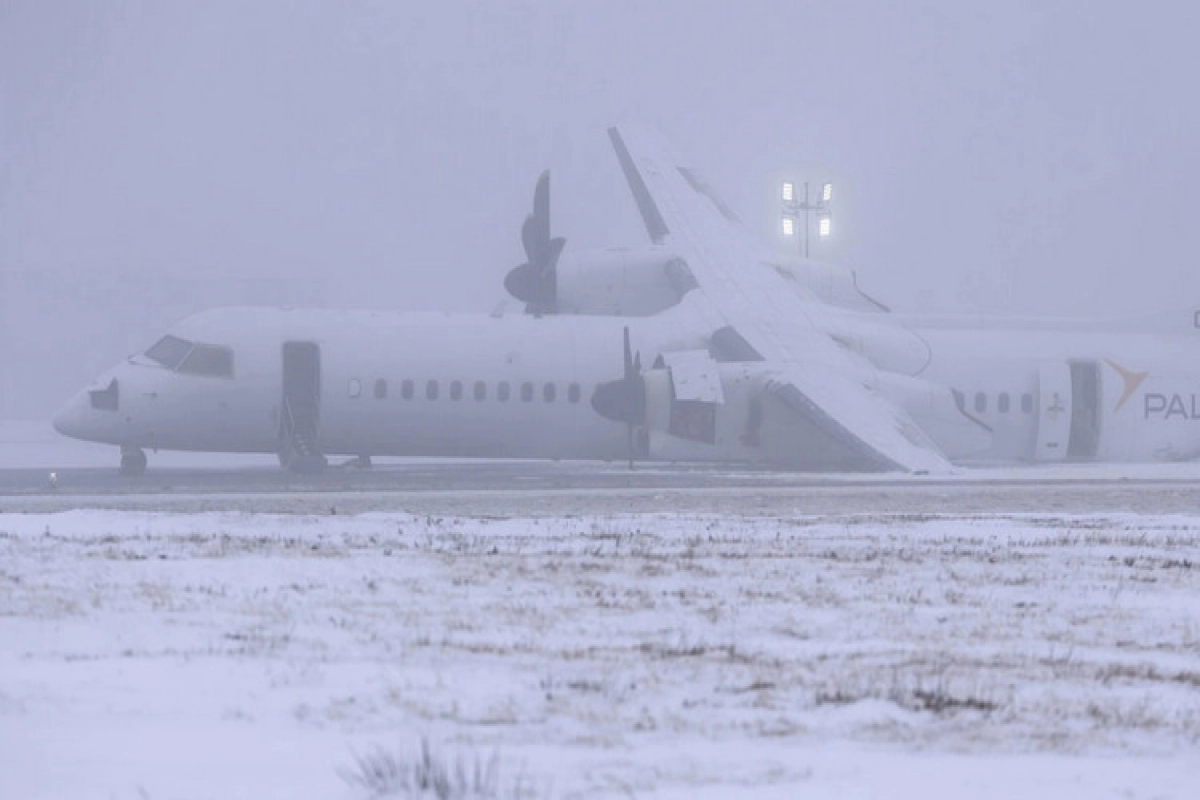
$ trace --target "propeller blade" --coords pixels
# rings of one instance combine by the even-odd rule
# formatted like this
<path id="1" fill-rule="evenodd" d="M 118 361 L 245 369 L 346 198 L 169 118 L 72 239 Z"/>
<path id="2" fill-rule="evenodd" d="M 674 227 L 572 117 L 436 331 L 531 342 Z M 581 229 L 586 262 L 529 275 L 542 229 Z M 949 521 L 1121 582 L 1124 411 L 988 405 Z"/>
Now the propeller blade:
<path id="1" fill-rule="evenodd" d="M 539 224 L 534 214 L 528 214 L 522 226 L 521 235 L 522 243 L 528 263 L 536 266 L 541 262 L 540 257 L 544 248 L 539 238 Z"/>
<path id="2" fill-rule="evenodd" d="M 632 471 L 634 468 L 634 425 L 630 422 L 627 426 L 627 443 L 628 465 L 628 469 Z"/>
<path id="3" fill-rule="evenodd" d="M 557 264 L 567 241 L 563 237 L 550 238 L 550 173 L 547 169 L 539 177 L 535 187 L 532 212 L 525 218 L 521 231 L 522 244 L 527 258 L 527 262 L 511 270 L 505 280 L 505 286 L 512 295 L 526 303 L 526 313 L 558 313 Z"/>
<path id="4" fill-rule="evenodd" d="M 546 248 L 544 268 L 549 272 L 555 272 L 557 263 L 567 241 L 564 237 L 556 237 L 549 240 Z"/>
<path id="5" fill-rule="evenodd" d="M 635 367 L 631 351 L 629 327 L 625 326 L 623 330 L 623 349 L 624 362 L 623 378 L 628 379 Z"/>
<path id="6" fill-rule="evenodd" d="M 640 354 L 632 351 L 629 329 L 626 325 L 623 330 L 623 375 L 618 379 L 598 384 L 593 392 L 591 403 L 594 410 L 604 418 L 626 424 L 627 452 L 630 469 L 633 468 L 636 454 L 635 439 L 636 427 L 646 423 L 646 384 L 641 372 Z"/>
<path id="7" fill-rule="evenodd" d="M 635 400 L 635 395 L 639 392 L 645 392 L 640 380 L 641 367 L 640 362 L 640 352 L 634 355 L 631 347 L 629 327 L 624 325 L 623 332 L 623 349 L 624 371 L 622 382 L 622 393 L 625 407 L 627 426 L 627 444 L 628 466 L 630 470 L 634 470 L 634 433 L 635 421 L 634 416 L 635 410 L 639 404 Z M 641 404 L 644 409 L 644 399 Z"/>
<path id="8" fill-rule="evenodd" d="M 541 272 L 543 285 L 542 294 L 542 309 L 549 313 L 558 313 L 557 263 L 566 243 L 566 238 L 558 237 L 549 241 L 548 256 Z"/>
<path id="9" fill-rule="evenodd" d="M 545 170 L 540 175 L 535 186 L 533 206 L 533 217 L 539 221 L 540 227 L 538 231 L 540 241 L 548 241 L 550 237 L 550 170 Z"/>
<path id="10" fill-rule="evenodd" d="M 550 221 L 549 171 L 543 171 L 536 184 L 532 211 L 526 218 L 522 227 L 522 243 L 529 263 L 540 271 L 544 269 L 547 262 L 551 257 Z"/>

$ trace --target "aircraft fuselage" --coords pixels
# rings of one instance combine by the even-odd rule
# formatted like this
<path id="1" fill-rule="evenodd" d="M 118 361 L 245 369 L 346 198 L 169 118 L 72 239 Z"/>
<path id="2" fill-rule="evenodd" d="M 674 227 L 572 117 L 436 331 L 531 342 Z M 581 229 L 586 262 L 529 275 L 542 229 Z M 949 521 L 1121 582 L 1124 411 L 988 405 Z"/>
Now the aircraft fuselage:
<path id="1" fill-rule="evenodd" d="M 200 313 L 171 331 L 180 340 L 228 349 L 231 355 L 231 375 L 193 374 L 179 367 L 170 369 L 145 355 L 136 355 L 103 374 L 92 389 L 79 394 L 54 418 L 58 431 L 73 437 L 134 448 L 229 452 L 272 453 L 280 449 L 281 421 L 298 407 L 310 403 L 321 451 L 327 454 L 455 456 L 525 458 L 624 458 L 627 446 L 625 429 L 593 411 L 590 400 L 597 383 L 621 376 L 621 320 L 613 318 L 458 315 L 445 314 L 232 308 Z M 287 369 L 311 374 L 289 403 Z M 115 385 L 116 403 L 110 408 L 92 400 L 91 394 Z M 284 354 L 288 348 L 308 355 L 290 364 Z M 644 322 L 640 329 L 651 336 L 660 326 Z"/>
<path id="2" fill-rule="evenodd" d="M 139 354 L 103 374 L 92 389 L 80 393 L 55 417 L 55 427 L 69 436 L 136 449 L 279 453 L 291 429 L 309 424 L 315 444 L 324 455 L 624 459 L 628 446 L 626 426 L 600 415 L 590 402 L 598 385 L 622 377 L 621 330 L 628 325 L 647 365 L 661 352 L 707 345 L 677 333 L 695 327 L 672 312 L 641 320 L 570 316 L 531 317 L 255 308 L 229 308 L 200 313 L 177 326 L 169 338 L 226 352 L 192 367 Z M 965 412 L 989 430 L 987 445 L 959 460 L 992 462 L 1177 460 L 1200 457 L 1200 369 L 1190 369 L 1199 346 L 1192 335 L 1142 334 L 1077 326 L 968 326 L 864 315 L 862 352 L 878 370 L 916 377 L 955 389 Z M 736 392 L 716 412 L 728 420 L 713 443 L 663 447 L 659 456 L 673 460 L 768 461 L 744 436 L 747 421 L 764 410 Z"/>

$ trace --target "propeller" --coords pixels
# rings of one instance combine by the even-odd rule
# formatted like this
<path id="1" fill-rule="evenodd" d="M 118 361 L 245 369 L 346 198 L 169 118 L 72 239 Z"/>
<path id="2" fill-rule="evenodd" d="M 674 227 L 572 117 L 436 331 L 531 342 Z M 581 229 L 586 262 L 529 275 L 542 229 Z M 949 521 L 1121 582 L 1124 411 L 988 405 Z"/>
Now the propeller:
<path id="1" fill-rule="evenodd" d="M 526 303 L 526 312 L 536 314 L 557 313 L 557 263 L 566 242 L 562 237 L 550 238 L 550 174 L 547 169 L 540 175 L 535 187 L 533 209 L 523 223 L 521 237 L 527 261 L 511 270 L 505 278 L 505 287 L 512 296 Z"/>
<path id="2" fill-rule="evenodd" d="M 627 425 L 627 448 L 630 470 L 634 465 L 635 448 L 634 443 L 635 426 L 644 425 L 646 420 L 645 380 L 643 376 L 640 355 L 632 352 L 629 329 L 626 325 L 623 332 L 623 377 L 618 380 L 605 382 L 597 385 L 591 401 L 594 410 L 604 418 Z"/>

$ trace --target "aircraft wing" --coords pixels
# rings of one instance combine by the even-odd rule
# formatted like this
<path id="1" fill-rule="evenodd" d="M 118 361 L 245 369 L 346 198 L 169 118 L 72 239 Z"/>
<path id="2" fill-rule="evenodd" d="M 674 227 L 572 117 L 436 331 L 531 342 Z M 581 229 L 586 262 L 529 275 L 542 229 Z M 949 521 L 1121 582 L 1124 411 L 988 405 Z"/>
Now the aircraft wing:
<path id="1" fill-rule="evenodd" d="M 762 252 L 719 198 L 655 131 L 641 127 L 624 126 L 609 129 L 610 139 L 652 241 L 671 244 L 685 259 L 700 289 L 689 293 L 687 301 L 713 332 L 731 328 L 748 347 L 777 371 L 767 385 L 767 391 L 795 413 L 802 414 L 845 448 L 846 457 L 836 459 L 839 464 L 855 464 L 862 469 L 943 472 L 953 469 L 944 456 L 904 410 L 877 392 L 874 368 L 836 343 L 828 334 L 823 304 L 814 296 L 797 293 L 798 287 L 774 269 L 762 267 Z"/>

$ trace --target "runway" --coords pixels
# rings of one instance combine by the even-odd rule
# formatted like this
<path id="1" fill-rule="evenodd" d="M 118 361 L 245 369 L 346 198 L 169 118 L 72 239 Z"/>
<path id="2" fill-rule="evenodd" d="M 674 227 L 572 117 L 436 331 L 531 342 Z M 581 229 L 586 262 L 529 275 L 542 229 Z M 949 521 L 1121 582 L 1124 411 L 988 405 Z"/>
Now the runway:
<path id="1" fill-rule="evenodd" d="M 1200 510 L 1200 470 L 1193 464 L 1135 468 L 1089 465 L 970 470 L 948 477 L 880 475 L 814 475 L 713 467 L 641 465 L 631 471 L 623 464 L 583 462 L 397 460 L 366 469 L 334 468 L 318 476 L 297 476 L 271 466 L 152 469 L 140 478 L 121 477 L 114 468 L 85 467 L 56 470 L 56 485 L 52 487 L 46 469 L 0 469 L 0 512 L 46 512 L 85 508 L 136 509 L 184 512 L 220 510 L 283 513 L 358 513 L 382 511 L 479 516 L 551 516 L 617 513 L 663 513 L 771 515 L 1038 513 L 1194 513 Z"/>
<path id="2" fill-rule="evenodd" d="M 150 453 L 150 470 L 137 479 L 118 475 L 116 448 L 73 441 L 56 433 L 46 421 L 0 421 L 0 512 L 48 512 L 88 508 L 155 510 L 182 512 L 221 510 L 253 512 L 348 514 L 381 511 L 478 516 L 555 516 L 589 514 L 650 513 L 732 514 L 757 516 L 867 514 L 1072 513 L 1122 512 L 1148 514 L 1200 512 L 1200 463 L 993 466 L 966 468 L 951 476 L 804 474 L 711 465 L 640 463 L 631 471 L 624 462 L 575 462 L 379 458 L 371 469 L 349 468 L 336 459 L 322 475 L 298 476 L 279 469 L 274 456 L 164 452 Z"/>

